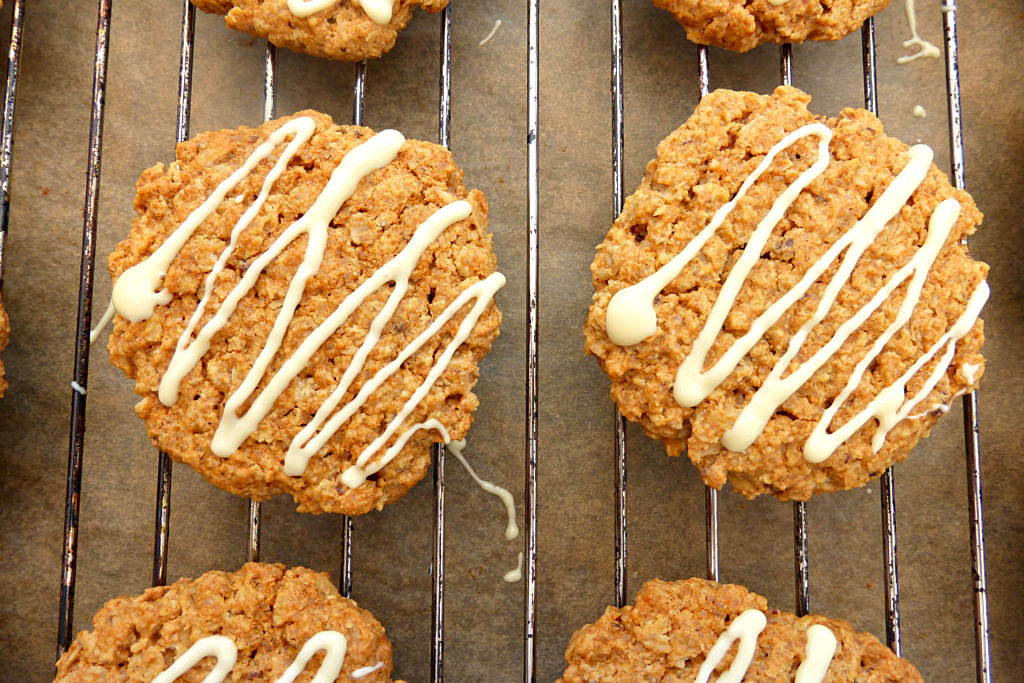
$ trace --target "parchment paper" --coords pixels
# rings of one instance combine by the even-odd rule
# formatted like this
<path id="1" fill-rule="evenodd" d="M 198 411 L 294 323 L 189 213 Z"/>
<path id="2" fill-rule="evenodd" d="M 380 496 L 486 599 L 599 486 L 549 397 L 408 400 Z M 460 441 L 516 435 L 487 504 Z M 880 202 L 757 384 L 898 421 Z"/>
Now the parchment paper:
<path id="1" fill-rule="evenodd" d="M 49 680 L 54 662 L 70 397 L 96 12 L 95 2 L 28 1 L 15 134 L 10 227 L 3 293 L 14 333 L 3 356 L 11 385 L 0 409 L 0 680 Z M 605 377 L 582 350 L 581 328 L 591 294 L 588 263 L 613 218 L 608 3 L 549 0 L 541 13 L 541 389 L 537 661 L 538 680 L 557 678 L 570 634 L 613 602 L 613 491 L 612 410 Z M 1024 419 L 1015 344 L 1024 336 L 1021 275 L 1022 93 L 1016 56 L 1024 45 L 1024 19 L 1015 0 L 960 4 L 968 185 L 987 219 L 971 246 L 991 266 L 992 295 L 985 313 L 987 367 L 980 397 L 994 678 L 1007 681 L 1020 664 L 1024 503 L 1017 491 L 1022 472 L 1016 428 Z M 466 452 L 482 476 L 513 490 L 523 515 L 526 267 L 526 2 L 454 0 L 452 147 L 470 185 L 486 192 L 498 256 L 509 283 L 499 295 L 505 325 L 476 386 L 481 402 Z M 903 652 L 932 680 L 970 680 L 974 670 L 973 607 L 961 416 L 958 405 L 896 473 Z M 103 342 L 91 354 L 75 626 L 80 631 L 106 599 L 146 589 L 151 575 L 156 456 L 133 409 L 131 383 L 110 365 Z M 181 1 L 114 3 L 100 204 L 95 305 L 98 316 L 110 292 L 104 257 L 129 229 L 134 182 L 144 167 L 173 158 Z M 448 464 L 446 673 L 450 680 L 522 680 L 522 585 L 502 582 L 522 543 L 504 541 L 501 504 L 478 489 L 453 459 Z M 353 597 L 383 622 L 395 646 L 395 675 L 419 682 L 429 678 L 433 498 L 429 477 L 400 502 L 355 521 Z M 629 431 L 629 595 L 649 579 L 704 575 L 704 492 L 695 470 L 632 427 Z M 841 618 L 884 638 L 884 594 L 878 485 L 813 499 L 809 509 L 812 611 Z M 626 191 L 636 187 L 657 142 L 687 118 L 697 100 L 695 50 L 671 17 L 645 0 L 625 0 Z M 721 577 L 766 595 L 775 607 L 793 609 L 792 505 L 764 497 L 750 503 L 727 489 L 721 496 Z M 263 42 L 226 29 L 220 18 L 199 14 L 197 34 L 192 131 L 259 123 L 262 114 Z M 880 113 L 890 135 L 933 145 L 939 168 L 948 169 L 944 69 L 939 59 L 896 66 L 908 28 L 898 0 L 877 18 Z M 439 18 L 420 13 L 389 55 L 368 67 L 366 124 L 398 128 L 410 137 L 436 140 Z M 246 503 L 209 485 L 187 467 L 174 467 L 169 577 L 195 576 L 211 568 L 235 570 L 245 559 Z M 284 498 L 264 504 L 263 559 L 339 573 L 340 518 L 298 515 Z M 838 43 L 794 48 L 794 83 L 814 95 L 813 110 L 828 113 L 863 104 L 859 34 Z M 279 113 L 313 107 L 350 121 L 354 67 L 279 52 Z M 778 49 L 766 46 L 743 56 L 711 50 L 712 86 L 768 91 L 778 83 Z M 941 45 L 939 2 L 923 2 L 919 11 L 921 35 Z M 10 8 L 4 7 L 0 35 L 9 35 Z M 502 25 L 486 45 L 478 45 L 499 19 Z M 924 120 L 911 114 L 918 103 L 928 112 Z"/>

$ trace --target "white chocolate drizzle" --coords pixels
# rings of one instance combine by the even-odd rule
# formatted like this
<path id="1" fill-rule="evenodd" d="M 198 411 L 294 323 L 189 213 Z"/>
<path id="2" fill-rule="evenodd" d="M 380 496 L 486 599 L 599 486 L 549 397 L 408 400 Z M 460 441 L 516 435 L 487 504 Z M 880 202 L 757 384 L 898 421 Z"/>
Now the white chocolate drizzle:
<path id="1" fill-rule="evenodd" d="M 918 51 L 911 54 L 902 56 L 897 59 L 897 64 L 905 64 L 922 57 L 932 58 L 936 58 L 940 57 L 941 53 L 940 49 L 935 45 L 921 38 L 917 31 L 916 9 L 914 0 L 905 0 L 905 11 L 912 37 L 903 42 L 903 48 L 917 47 Z"/>
<path id="2" fill-rule="evenodd" d="M 794 679 L 795 683 L 821 683 L 826 676 L 837 646 L 837 639 L 831 630 L 826 626 L 819 624 L 813 624 L 806 631 L 807 640 L 804 660 L 797 669 Z"/>
<path id="3" fill-rule="evenodd" d="M 205 657 L 213 656 L 218 660 L 214 668 L 204 679 L 202 683 L 221 683 L 231 671 L 237 660 L 237 647 L 229 637 L 215 634 L 198 640 L 168 668 L 153 679 L 153 683 L 170 683 L 191 669 Z M 291 683 L 302 673 L 313 656 L 319 651 L 324 651 L 325 655 L 311 683 L 331 683 L 336 680 L 342 668 L 348 642 L 344 635 L 335 631 L 320 631 L 305 642 L 295 659 L 275 683 Z M 373 667 L 365 667 L 353 673 L 353 678 L 361 677 L 380 669 L 382 662 Z M 361 671 L 366 671 L 359 676 L 354 675 Z"/>
<path id="4" fill-rule="evenodd" d="M 516 518 L 514 497 L 507 489 L 480 478 L 463 455 L 466 444 L 465 440 L 457 440 L 447 444 L 448 451 L 459 460 L 475 482 L 485 491 L 499 498 L 503 504 L 507 515 L 507 523 L 505 534 L 506 540 L 515 540 L 519 534 Z"/>
<path id="5" fill-rule="evenodd" d="M 472 304 L 454 335 L 425 378 L 390 423 L 343 474 L 341 483 L 353 488 L 386 465 L 418 430 L 433 429 L 448 437 L 443 425 L 434 417 L 407 428 L 377 462 L 370 464 L 371 457 L 394 435 L 440 377 L 506 279 L 498 272 L 467 286 L 422 333 L 361 387 L 355 398 L 335 413 L 338 403 L 355 380 L 408 289 L 410 277 L 424 252 L 446 228 L 471 215 L 472 205 L 460 199 L 437 210 L 417 228 L 407 245 L 346 297 L 329 317 L 307 336 L 254 398 L 254 393 L 279 350 L 309 278 L 319 270 L 326 249 L 329 223 L 363 178 L 393 161 L 406 138 L 395 130 L 383 130 L 349 151 L 335 168 L 327 184 L 310 208 L 278 236 L 266 251 L 256 257 L 207 323 L 191 338 L 206 309 L 217 278 L 223 270 L 242 232 L 260 212 L 275 182 L 302 145 L 312 136 L 316 124 L 308 117 L 298 117 L 277 128 L 148 258 L 126 270 L 113 285 L 112 308 L 133 323 L 150 317 L 156 306 L 168 304 L 172 295 L 160 286 L 169 266 L 189 237 L 247 175 L 279 145 L 291 139 L 265 178 L 259 194 L 234 225 L 229 242 L 205 279 L 203 295 L 176 345 L 169 367 L 160 381 L 158 397 L 168 407 L 177 401 L 181 381 L 201 360 L 210 347 L 211 339 L 225 326 L 242 298 L 252 289 L 261 273 L 290 243 L 304 235 L 308 239 L 303 259 L 292 279 L 266 342 L 241 384 L 227 400 L 210 446 L 213 453 L 227 458 L 255 431 L 289 384 L 309 362 L 314 353 L 372 293 L 394 282 L 392 291 L 336 387 L 311 420 L 292 441 L 285 457 L 284 472 L 290 476 L 301 476 L 310 459 L 392 374 L 465 306 Z M 244 416 L 237 411 L 252 398 Z"/>
<path id="6" fill-rule="evenodd" d="M 889 277 L 873 298 L 839 327 L 823 347 L 784 376 L 815 326 L 825 318 L 859 259 L 885 227 L 900 211 L 926 176 L 933 156 L 930 148 L 921 144 L 911 148 L 906 166 L 856 224 L 828 248 L 795 285 L 752 322 L 749 331 L 734 341 L 710 369 L 704 370 L 705 361 L 746 278 L 757 263 L 770 234 L 803 189 L 822 173 L 830 162 L 828 146 L 833 133 L 825 126 L 817 122 L 793 131 L 773 147 L 728 203 L 722 206 L 707 225 L 674 258 L 645 279 L 616 293 L 607 304 L 606 327 L 610 340 L 619 345 L 634 345 L 658 332 L 654 298 L 681 273 L 777 155 L 803 137 L 815 136 L 819 141 L 817 159 L 777 199 L 754 230 L 740 256 L 729 273 L 703 327 L 677 371 L 673 389 L 674 399 L 682 406 L 693 407 L 709 396 L 736 368 L 750 350 L 843 254 L 837 269 L 822 294 L 815 312 L 790 339 L 787 349 L 722 438 L 721 444 L 732 451 L 744 451 L 758 438 L 777 409 L 804 384 L 883 303 L 904 281 L 911 280 L 896 318 L 858 364 L 844 390 L 825 411 L 803 448 L 806 460 L 821 463 L 873 416 L 879 421 L 871 443 L 876 452 L 882 447 L 886 435 L 938 384 L 952 360 L 956 342 L 970 332 L 989 293 L 988 285 L 982 282 L 972 294 L 965 311 L 949 331 L 899 378 L 835 433 L 827 433 L 831 420 L 856 388 L 867 368 L 893 336 L 909 321 L 930 269 L 959 215 L 961 206 L 952 198 L 941 203 L 930 218 L 927 239 L 908 264 Z M 905 387 L 914 375 L 941 350 L 941 359 L 916 395 L 905 400 Z"/>
<path id="7" fill-rule="evenodd" d="M 735 618 L 726 631 L 722 633 L 707 655 L 695 679 L 695 683 L 708 683 L 710 677 L 736 640 L 740 641 L 736 655 L 729 669 L 716 679 L 716 683 L 738 683 L 742 681 L 754 657 L 757 639 L 767 624 L 767 620 L 763 612 L 755 609 L 748 609 Z"/>
<path id="8" fill-rule="evenodd" d="M 515 568 L 508 571 L 503 575 L 503 579 L 505 582 L 512 583 L 520 581 L 522 578 L 522 574 L 524 555 L 522 551 L 519 551 L 517 559 L 517 564 Z"/>
<path id="9" fill-rule="evenodd" d="M 379 662 L 372 666 L 361 667 L 353 671 L 349 678 L 356 679 L 360 679 L 378 670 L 383 667 L 383 662 Z"/>
<path id="10" fill-rule="evenodd" d="M 352 0 L 354 5 L 361 6 L 371 20 L 380 25 L 385 25 L 390 22 L 393 14 L 394 0 Z M 287 7 L 294 16 L 304 18 L 338 4 L 339 0 L 288 0 Z"/>
<path id="11" fill-rule="evenodd" d="M 159 674 L 153 679 L 152 683 L 170 683 L 192 668 L 203 659 L 211 656 L 216 658 L 217 662 L 212 671 L 203 679 L 203 683 L 220 683 L 232 669 L 237 659 L 237 648 L 232 640 L 224 636 L 215 635 L 202 638 L 196 642 L 182 655 L 175 660 L 170 667 Z"/>

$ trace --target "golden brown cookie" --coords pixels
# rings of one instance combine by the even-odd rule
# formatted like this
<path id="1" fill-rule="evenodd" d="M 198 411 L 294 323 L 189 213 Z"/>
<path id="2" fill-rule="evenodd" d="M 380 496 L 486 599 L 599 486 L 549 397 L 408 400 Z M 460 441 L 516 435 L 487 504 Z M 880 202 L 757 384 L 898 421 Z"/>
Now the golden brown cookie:
<path id="1" fill-rule="evenodd" d="M 109 257 L 117 315 L 109 344 L 112 361 L 134 379 L 142 400 L 135 406 L 155 444 L 223 489 L 257 499 L 290 492 L 301 511 L 363 514 L 403 495 L 429 468 L 431 443 L 463 438 L 478 402 L 471 390 L 478 376 L 477 364 L 497 336 L 501 317 L 492 296 L 502 284 L 487 227 L 486 200 L 478 190 L 467 191 L 450 153 L 436 144 L 404 139 L 398 132 L 336 125 L 323 114 L 305 112 L 258 127 L 207 133 L 178 145 L 176 162 L 147 169 L 138 183 L 132 231 Z M 370 166 L 357 168 L 373 155 L 385 153 Z"/>
<path id="2" fill-rule="evenodd" d="M 631 680 L 694 681 L 706 661 L 714 665 L 711 681 L 724 674 L 738 656 L 739 647 L 732 646 L 720 660 L 709 653 L 731 625 L 735 631 L 741 615 L 751 609 L 751 635 L 757 642 L 743 681 L 771 681 L 792 680 L 799 667 L 813 654 L 824 653 L 823 662 L 829 662 L 824 681 L 830 683 L 842 681 L 921 681 L 921 676 L 910 663 L 898 657 L 870 634 L 855 631 L 847 622 L 815 615 L 802 617 L 768 608 L 766 599 L 742 587 L 695 578 L 671 583 L 657 579 L 646 582 L 635 598 L 635 606 L 608 607 L 599 620 L 574 632 L 564 656 L 568 665 L 560 680 L 564 683 Z M 834 654 L 828 658 L 829 637 L 822 627 L 834 636 Z M 818 641 L 808 649 L 811 637 Z"/>
<path id="3" fill-rule="evenodd" d="M 837 40 L 859 28 L 866 19 L 878 13 L 888 5 L 890 0 L 763 0 L 747 0 L 741 3 L 734 0 L 653 0 L 654 4 L 671 12 L 685 29 L 689 39 L 697 44 L 714 45 L 742 53 L 764 43 L 800 43 L 806 40 Z"/>
<path id="4" fill-rule="evenodd" d="M 57 664 L 56 682 L 117 681 L 149 683 L 200 640 L 218 635 L 230 640 L 237 650 L 237 659 L 226 680 L 276 680 L 296 658 L 302 648 L 316 633 L 333 631 L 344 637 L 344 656 L 339 680 L 347 680 L 362 668 L 361 682 L 391 681 L 392 649 L 381 624 L 353 601 L 340 596 L 326 573 L 274 564 L 248 563 L 236 572 L 209 571 L 196 579 L 182 579 L 169 586 L 149 588 L 141 596 L 117 598 L 108 602 L 93 618 L 93 631 L 81 631 Z M 215 665 L 214 657 L 206 657 L 176 681 L 202 681 Z M 313 672 L 324 657 L 317 655 L 306 670 Z M 297 680 L 311 680 L 311 672 Z"/>
<path id="5" fill-rule="evenodd" d="M 986 266 L 973 260 L 962 242 L 983 218 L 968 194 L 953 189 L 923 146 L 911 148 L 885 135 L 880 121 L 864 110 L 846 109 L 836 118 L 817 117 L 807 110 L 809 95 L 783 86 L 770 96 L 718 90 L 703 99 L 691 119 L 658 145 L 658 155 L 598 250 L 591 268 L 595 293 L 585 328 L 586 347 L 612 379 L 612 396 L 625 416 L 665 443 L 671 456 L 686 451 L 709 486 L 720 487 L 727 481 L 749 498 L 768 491 L 781 499 L 808 499 L 813 493 L 857 487 L 905 457 L 956 397 L 975 387 L 983 369 L 981 308 L 987 295 Z"/>
<path id="6" fill-rule="evenodd" d="M 399 33 L 408 23 L 416 7 L 432 12 L 440 12 L 448 4 L 448 0 L 394 0 L 391 18 L 386 22 L 378 23 L 354 0 L 337 0 L 321 10 L 307 16 L 299 16 L 290 9 L 288 0 L 191 0 L 197 7 L 207 12 L 224 15 L 227 26 L 267 40 L 277 46 L 324 58 L 349 61 L 357 61 L 370 57 L 379 57 L 392 48 Z"/>

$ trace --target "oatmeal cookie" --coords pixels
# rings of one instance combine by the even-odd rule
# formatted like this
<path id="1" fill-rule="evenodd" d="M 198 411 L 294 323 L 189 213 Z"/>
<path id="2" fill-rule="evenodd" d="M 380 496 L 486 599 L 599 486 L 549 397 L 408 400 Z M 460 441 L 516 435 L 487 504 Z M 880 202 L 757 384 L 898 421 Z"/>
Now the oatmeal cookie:
<path id="1" fill-rule="evenodd" d="M 969 195 L 954 189 L 931 161 L 931 150 L 921 145 L 911 148 L 885 135 L 881 123 L 865 110 L 847 109 L 834 119 L 810 114 L 808 94 L 782 86 L 770 96 L 718 90 L 704 98 L 691 118 L 661 143 L 638 191 L 629 198 L 591 265 L 595 295 L 585 327 L 585 344 L 612 380 L 611 395 L 624 415 L 664 442 L 670 455 L 688 454 L 709 486 L 720 487 L 727 481 L 748 498 L 768 491 L 781 499 L 805 500 L 815 493 L 857 487 L 906 456 L 956 398 L 975 387 L 983 369 L 980 309 L 988 295 L 987 266 L 972 259 L 963 241 L 983 219 Z"/>
<path id="2" fill-rule="evenodd" d="M 300 16 L 290 8 L 288 0 L 190 0 L 199 8 L 207 12 L 224 15 L 227 26 L 267 40 L 277 46 L 323 58 L 350 61 L 381 56 L 392 48 L 399 33 L 408 23 L 416 7 L 432 12 L 439 12 L 447 6 L 449 0 L 394 0 L 390 16 L 387 20 L 379 16 L 372 18 L 356 0 L 338 0 L 324 4 L 324 8 L 306 16 Z M 292 3 L 297 7 L 305 4 L 302 0 Z M 386 4 L 387 0 L 377 0 L 375 4 Z M 372 0 L 364 0 L 368 6 Z"/>
<path id="3" fill-rule="evenodd" d="M 763 43 L 800 43 L 806 40 L 837 40 L 859 28 L 866 19 L 878 13 L 889 4 L 889 0 L 750 0 L 741 3 L 735 0 L 653 0 L 654 4 L 671 12 L 685 29 L 689 39 L 697 44 L 713 45 L 739 52 L 745 52 Z"/>
<path id="4" fill-rule="evenodd" d="M 487 201 L 478 190 L 467 191 L 450 152 L 435 144 L 404 139 L 398 132 L 334 125 L 327 115 L 305 112 L 258 127 L 207 133 L 178 145 L 176 162 L 149 168 L 138 182 L 132 231 L 109 257 L 117 314 L 109 343 L 112 362 L 132 378 L 142 399 L 136 406 L 154 444 L 229 492 L 261 500 L 279 492 L 291 493 L 300 511 L 361 514 L 397 499 L 427 473 L 431 443 L 463 438 L 479 400 L 472 392 L 481 360 L 498 334 L 501 317 L 492 297 L 502 283 L 487 226 Z"/>
<path id="5" fill-rule="evenodd" d="M 56 681 L 64 683 L 94 681 L 150 682 L 200 640 L 216 635 L 231 640 L 238 656 L 226 681 L 276 680 L 297 657 L 304 644 L 320 632 L 335 632 L 343 636 L 344 657 L 338 680 L 347 680 L 360 669 L 366 673 L 359 681 L 378 682 L 391 681 L 392 649 L 381 623 L 351 600 L 340 596 L 326 573 L 274 564 L 248 563 L 236 572 L 209 571 L 196 579 L 182 579 L 169 586 L 154 587 L 135 597 L 120 597 L 108 602 L 93 618 L 93 630 L 81 632 L 57 663 Z M 175 680 L 199 682 L 207 677 L 216 661 L 208 656 Z M 314 656 L 308 670 L 312 673 L 325 657 Z M 296 680 L 310 680 L 311 673 Z"/>
<path id="6" fill-rule="evenodd" d="M 560 680 L 564 683 L 633 680 L 694 681 L 707 661 L 706 673 L 715 672 L 711 679 L 721 676 L 739 656 L 734 646 L 720 659 L 710 652 L 723 634 L 750 609 L 751 635 L 757 642 L 743 681 L 790 681 L 803 663 L 820 654 L 822 665 L 829 664 L 823 681 L 921 681 L 921 676 L 909 662 L 900 658 L 870 634 L 855 631 L 847 622 L 815 615 L 800 617 L 767 607 L 767 599 L 740 586 L 694 578 L 683 581 L 648 580 L 637 594 L 634 606 L 608 607 L 599 620 L 574 632 L 564 656 L 568 665 Z M 834 652 L 830 656 L 828 644 L 834 643 Z"/>

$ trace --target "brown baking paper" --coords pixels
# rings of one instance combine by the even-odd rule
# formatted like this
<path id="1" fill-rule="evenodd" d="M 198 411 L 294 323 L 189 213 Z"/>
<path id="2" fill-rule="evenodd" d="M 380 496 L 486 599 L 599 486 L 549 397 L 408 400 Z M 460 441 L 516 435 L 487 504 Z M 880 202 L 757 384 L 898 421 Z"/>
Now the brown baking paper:
<path id="1" fill-rule="evenodd" d="M 52 673 L 56 642 L 68 428 L 96 16 L 94 3 L 27 2 L 22 71 L 19 80 L 4 295 L 13 330 L 5 361 L 11 387 L 0 405 L 0 680 L 46 680 Z M 541 234 L 537 679 L 552 680 L 562 671 L 562 653 L 573 630 L 597 618 L 614 597 L 612 410 L 605 377 L 583 351 L 581 329 L 591 292 L 588 265 L 612 218 L 609 4 L 550 0 L 541 6 L 540 230 Z M 1022 469 L 1014 427 L 1024 422 L 1015 344 L 1024 334 L 1019 255 L 1024 214 L 1020 201 L 1023 93 L 1017 82 L 1024 23 L 1016 2 L 962 3 L 960 17 L 968 186 L 987 218 L 971 250 L 992 265 L 992 295 L 985 312 L 987 365 L 980 396 L 993 671 L 1004 680 L 1019 663 L 1024 500 L 1016 492 Z M 454 0 L 452 148 L 469 185 L 486 192 L 500 266 L 510 282 L 497 297 L 505 315 L 501 336 L 483 365 L 467 454 L 481 476 L 514 490 L 522 523 L 526 356 L 526 2 Z M 929 680 L 967 680 L 975 674 L 973 598 L 961 412 L 958 405 L 906 462 L 895 467 L 903 652 Z M 134 412 L 131 383 L 109 364 L 103 337 L 91 354 L 75 612 L 77 631 L 109 597 L 142 591 L 150 583 L 157 456 Z M 95 318 L 109 299 L 105 255 L 128 231 L 134 182 L 145 167 L 173 159 L 181 2 L 162 1 L 113 5 L 97 243 Z M 451 681 L 522 679 L 523 585 L 502 582 L 523 544 L 504 540 L 502 508 L 450 458 L 447 468 L 446 674 Z M 383 622 L 395 647 L 395 675 L 414 681 L 429 680 L 433 495 L 429 477 L 395 505 L 355 520 L 353 597 Z M 694 469 L 631 426 L 628 432 L 629 596 L 647 579 L 703 576 L 705 571 L 704 490 Z M 809 503 L 811 607 L 884 638 L 884 598 L 879 489 L 876 482 L 858 490 L 816 498 Z M 637 185 L 658 141 L 685 119 L 697 102 L 695 49 L 671 17 L 644 0 L 624 4 L 626 110 L 624 175 L 627 194 Z M 727 489 L 720 497 L 721 578 L 763 593 L 774 607 L 793 609 L 792 505 L 764 497 L 749 502 Z M 262 118 L 264 42 L 225 29 L 221 18 L 198 14 L 191 130 L 254 125 Z M 943 63 L 933 59 L 896 66 L 908 28 L 899 1 L 877 18 L 879 111 L 890 135 L 933 145 L 940 169 L 949 164 Z M 436 140 L 439 18 L 420 13 L 389 55 L 368 65 L 366 123 L 374 128 L 397 127 L 410 137 Z M 234 570 L 245 560 L 247 503 L 214 488 L 185 466 L 174 466 L 168 577 L 195 576 L 211 568 Z M 340 517 L 297 515 L 289 499 L 264 503 L 263 559 L 339 573 Z M 814 95 L 813 110 L 824 114 L 863 104 L 860 37 L 794 48 L 794 83 Z M 317 107 L 344 123 L 351 118 L 354 66 L 279 52 L 278 113 Z M 770 91 L 779 80 L 777 48 L 763 47 L 741 56 L 710 50 L 711 86 Z M 922 36 L 941 43 L 938 1 L 918 3 Z M 9 35 L 10 9 L 5 6 L 0 34 Z"/>

